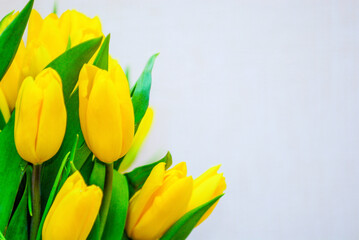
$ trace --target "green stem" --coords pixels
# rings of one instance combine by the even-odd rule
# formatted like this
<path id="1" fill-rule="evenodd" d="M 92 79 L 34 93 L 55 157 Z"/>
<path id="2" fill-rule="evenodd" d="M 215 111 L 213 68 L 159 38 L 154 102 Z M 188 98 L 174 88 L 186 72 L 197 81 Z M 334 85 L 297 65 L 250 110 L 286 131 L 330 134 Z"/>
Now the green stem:
<path id="1" fill-rule="evenodd" d="M 112 192 L 113 172 L 113 163 L 109 163 L 111 164 L 106 164 L 106 171 L 105 182 L 103 199 L 100 211 L 100 239 L 101 239 L 103 234 L 106 223 L 107 218 L 110 205 Z"/>
<path id="2" fill-rule="evenodd" d="M 35 240 L 39 226 L 40 220 L 41 203 L 40 194 L 40 181 L 41 165 L 35 165 L 33 166 L 32 179 L 32 198 L 33 214 L 32 218 L 30 236 L 30 240 Z"/>

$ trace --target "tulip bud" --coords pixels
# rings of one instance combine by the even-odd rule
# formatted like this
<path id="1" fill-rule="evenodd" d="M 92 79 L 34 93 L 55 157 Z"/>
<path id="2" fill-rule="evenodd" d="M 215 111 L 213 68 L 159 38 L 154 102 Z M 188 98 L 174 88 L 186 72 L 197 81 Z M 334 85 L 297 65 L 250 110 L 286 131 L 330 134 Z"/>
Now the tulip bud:
<path id="1" fill-rule="evenodd" d="M 34 77 L 43 69 L 53 60 L 60 55 L 66 50 L 68 42 L 68 37 L 64 29 L 60 27 L 60 22 L 56 14 L 50 14 L 43 19 L 37 11 L 33 9 L 30 16 L 29 20 L 28 29 L 27 44 L 26 48 L 24 64 L 22 68 L 23 74 L 25 77 L 30 76 Z"/>
<path id="2" fill-rule="evenodd" d="M 15 123 L 14 133 L 16 148 L 20 156 L 25 160 L 34 164 L 40 164 L 54 156 L 59 149 L 63 140 L 66 128 L 66 124 L 67 118 L 63 95 L 61 78 L 55 70 L 48 68 L 40 73 L 33 81 L 33 77 L 27 77 L 22 84 L 16 104 Z"/>
<path id="3" fill-rule="evenodd" d="M 158 239 L 185 213 L 192 193 L 193 183 L 192 177 L 187 177 L 186 163 L 181 163 L 169 170 L 165 172 L 165 163 L 160 163 L 154 167 L 150 175 L 142 187 L 130 200 L 126 225 L 126 231 L 128 236 L 133 239 Z"/>
<path id="4" fill-rule="evenodd" d="M 110 163 L 120 158 L 126 154 L 132 143 L 134 132 L 134 114 L 128 83 L 126 77 L 121 68 L 118 64 L 109 71 L 102 70 L 92 65 L 85 64 L 80 73 L 79 80 L 79 114 L 82 131 L 86 142 L 88 146 L 98 159 L 106 163 Z"/>
<path id="5" fill-rule="evenodd" d="M 215 197 L 223 193 L 226 188 L 225 178 L 224 178 L 222 172 L 221 174 L 217 173 L 221 165 L 219 165 L 209 169 L 204 173 L 200 176 L 194 180 L 194 184 L 193 193 L 187 209 L 189 211 L 209 201 Z M 212 205 L 202 217 L 197 224 L 198 225 L 200 224 L 211 214 L 218 202 Z"/>
<path id="6" fill-rule="evenodd" d="M 88 16 L 75 10 L 68 10 L 62 14 L 60 18 L 60 23 L 62 28 L 66 33 L 69 37 L 71 41 L 71 46 L 75 46 L 85 41 L 102 36 L 103 36 L 101 24 L 100 20 L 97 16 L 93 18 L 86 17 Z"/>
<path id="7" fill-rule="evenodd" d="M 85 240 L 89 234 L 95 221 L 101 204 L 102 196 L 103 195 L 101 189 L 95 185 L 87 186 L 80 173 L 77 171 L 68 178 L 57 195 L 46 217 L 42 231 L 42 240 Z"/>

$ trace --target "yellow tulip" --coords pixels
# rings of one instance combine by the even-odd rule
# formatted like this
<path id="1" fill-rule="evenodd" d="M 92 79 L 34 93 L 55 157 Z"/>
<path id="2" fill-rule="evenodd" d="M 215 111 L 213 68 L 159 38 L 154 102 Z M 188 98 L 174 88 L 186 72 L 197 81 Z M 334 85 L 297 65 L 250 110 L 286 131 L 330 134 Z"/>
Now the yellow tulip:
<path id="1" fill-rule="evenodd" d="M 102 70 L 92 65 L 85 64 L 80 73 L 79 80 L 79 114 L 82 131 L 87 145 L 98 159 L 106 163 L 110 163 L 125 155 L 129 149 L 132 143 L 134 132 L 134 112 L 130 96 L 128 83 L 125 75 L 119 64 L 112 66 L 109 71 Z"/>
<path id="2" fill-rule="evenodd" d="M 130 200 L 126 225 L 126 231 L 128 236 L 134 240 L 141 239 L 158 239 L 185 213 L 192 193 L 193 183 L 192 177 L 187 177 L 186 165 L 184 162 L 179 164 L 167 171 L 165 171 L 165 163 L 160 163 L 154 167 L 150 175 L 142 187 Z"/>
<path id="3" fill-rule="evenodd" d="M 56 14 L 50 14 L 43 19 L 39 13 L 35 10 L 32 10 L 29 20 L 28 27 L 27 43 L 25 55 L 25 61 L 23 67 L 23 76 L 30 76 L 34 77 L 43 69 L 53 60 L 60 55 L 66 50 L 68 42 L 68 36 L 65 31 L 60 25 L 60 21 Z"/>
<path id="4" fill-rule="evenodd" d="M 130 149 L 122 161 L 120 166 L 119 168 L 119 172 L 123 172 L 127 170 L 134 161 L 146 137 L 147 136 L 152 124 L 153 118 L 154 112 L 153 114 L 153 109 L 149 107 L 140 123 L 133 141 L 133 143 Z"/>
<path id="5" fill-rule="evenodd" d="M 221 174 L 217 173 L 221 165 L 219 165 L 209 169 L 204 173 L 200 176 L 194 180 L 194 187 L 192 196 L 188 206 L 187 211 L 189 211 L 209 201 L 215 197 L 223 193 L 226 188 L 225 178 L 224 178 L 222 172 Z M 200 224 L 211 214 L 218 202 L 214 203 L 209 210 L 205 213 L 197 224 L 198 225 Z"/>
<path id="6" fill-rule="evenodd" d="M 40 73 L 34 80 L 32 77 L 27 77 L 22 84 L 16 104 L 15 123 L 14 135 L 16 147 L 19 154 L 23 159 L 34 164 L 40 164 L 54 156 L 60 147 L 65 133 L 67 118 L 63 95 L 61 78 L 55 70 L 48 68 Z"/>
<path id="7" fill-rule="evenodd" d="M 68 178 L 57 195 L 46 217 L 42 231 L 42 240 L 85 240 L 89 234 L 97 216 L 102 200 L 102 192 L 100 188 L 94 185 L 87 186 L 78 170 Z"/>
<path id="8" fill-rule="evenodd" d="M 103 36 L 101 24 L 100 20 L 97 16 L 93 18 L 90 18 L 83 14 L 75 10 L 68 10 L 62 14 L 60 18 L 61 26 L 66 33 L 69 37 L 71 41 L 71 46 L 75 46 L 85 41 L 102 36 Z"/>

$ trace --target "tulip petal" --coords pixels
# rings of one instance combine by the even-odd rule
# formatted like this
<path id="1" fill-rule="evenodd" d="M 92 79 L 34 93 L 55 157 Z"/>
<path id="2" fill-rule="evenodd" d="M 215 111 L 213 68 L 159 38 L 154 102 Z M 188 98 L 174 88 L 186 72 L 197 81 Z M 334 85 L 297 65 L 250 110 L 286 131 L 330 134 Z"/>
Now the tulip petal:
<path id="1" fill-rule="evenodd" d="M 92 151 L 101 161 L 110 163 L 118 159 L 121 153 L 122 143 L 122 123 L 120 105 L 120 101 L 114 88 L 114 84 L 109 79 L 108 72 L 101 70 L 99 70 L 96 76 L 91 93 L 89 98 L 87 110 L 87 132 Z"/>
<path id="2" fill-rule="evenodd" d="M 47 68 L 38 75 L 35 81 L 39 84 L 47 84 L 43 90 L 43 102 L 39 122 L 37 142 L 35 148 L 36 153 L 40 162 L 45 161 L 49 159 L 58 151 L 60 147 L 65 134 L 66 128 L 66 122 L 67 120 L 65 104 L 64 102 L 60 76 L 58 75 L 56 71 L 50 68 Z"/>
<path id="3" fill-rule="evenodd" d="M 211 199 L 216 196 L 216 190 L 220 183 L 224 175 L 220 174 L 216 174 L 208 179 L 200 185 L 194 188 L 194 192 L 193 192 L 191 200 L 188 206 L 188 211 L 189 211 L 205 203 Z"/>
<path id="4" fill-rule="evenodd" d="M 86 142 L 89 146 L 88 146 L 91 150 L 90 140 L 89 142 L 87 131 L 87 113 L 88 101 L 90 93 L 92 89 L 94 80 L 97 72 L 100 69 L 95 66 L 88 64 L 84 64 L 80 72 L 79 79 L 79 116 L 81 124 L 81 129 Z"/>
<path id="5" fill-rule="evenodd" d="M 120 106 L 122 119 L 123 139 L 126 139 L 126 141 L 123 141 L 122 150 L 120 157 L 124 156 L 128 151 L 132 145 L 134 134 L 134 111 L 130 95 L 130 91 L 126 75 L 117 61 L 111 58 L 109 68 L 109 72 L 113 81 L 116 91 L 120 100 Z"/>
<path id="6" fill-rule="evenodd" d="M 145 183 L 140 191 L 139 191 L 131 198 L 128 211 L 128 217 L 126 225 L 126 230 L 129 236 L 132 236 L 135 225 L 137 224 L 140 218 L 143 214 L 153 195 L 155 191 L 159 189 L 163 182 L 165 171 L 165 163 L 162 162 L 155 166 L 151 172 Z"/>
<path id="7" fill-rule="evenodd" d="M 179 180 L 175 183 L 165 192 L 161 195 L 156 197 L 152 205 L 146 212 L 141 219 L 141 221 L 135 226 L 134 233 L 132 236 L 135 239 L 157 239 L 161 237 L 169 227 L 173 225 L 186 211 L 187 206 L 189 201 L 191 197 L 193 185 L 193 181 L 192 177 L 187 177 Z"/>
<path id="8" fill-rule="evenodd" d="M 71 192 L 72 189 L 77 188 L 83 189 L 87 187 L 84 181 L 80 172 L 77 171 L 71 175 L 65 182 L 56 196 L 56 197 L 46 217 L 46 221 L 44 222 L 43 231 L 43 232 L 47 232 L 48 224 L 48 223 L 52 221 L 52 217 L 54 212 L 58 207 L 64 197 Z"/>
<path id="9" fill-rule="evenodd" d="M 35 148 L 35 144 L 37 140 L 38 123 L 39 121 L 38 117 L 40 113 L 42 105 L 43 98 L 43 94 L 41 90 L 34 82 L 32 77 L 27 77 L 24 81 L 21 87 L 18 99 L 17 98 L 16 106 L 15 127 L 14 132 L 15 142 L 16 148 L 20 156 L 24 159 L 33 163 L 34 164 L 38 164 L 39 160 L 36 155 Z"/>
<path id="10" fill-rule="evenodd" d="M 32 9 L 29 19 L 28 24 L 27 45 L 28 44 L 32 41 L 32 40 L 37 38 L 37 36 L 39 36 L 42 26 L 43 22 L 43 20 L 40 14 L 34 9 Z"/>
<path id="11" fill-rule="evenodd" d="M 62 239 L 75 240 L 85 240 L 90 232 L 100 208 L 102 196 L 102 192 L 99 187 L 93 185 L 84 189 L 80 188 L 75 188 L 64 197 L 54 211 L 51 220 L 48 219 L 47 228 L 43 230 L 43 240 L 58 240 Z"/>
<path id="12" fill-rule="evenodd" d="M 219 165 L 212 167 L 198 177 L 194 180 L 194 188 L 195 188 L 201 184 L 209 178 L 217 174 L 218 171 L 220 167 L 220 165 Z"/>
<path id="13" fill-rule="evenodd" d="M 0 111 L 5 121 L 5 122 L 9 122 L 8 121 L 10 117 L 10 112 L 8 104 L 2 89 L 0 86 Z"/>
<path id="14" fill-rule="evenodd" d="M 23 80 L 22 74 L 21 73 L 21 69 L 20 69 L 23 61 L 23 57 L 25 49 L 24 43 L 25 42 L 21 41 L 17 52 L 13 61 L 3 78 L 0 82 L 0 88 L 2 88 L 7 101 L 11 112 L 14 109 L 19 89 Z"/>

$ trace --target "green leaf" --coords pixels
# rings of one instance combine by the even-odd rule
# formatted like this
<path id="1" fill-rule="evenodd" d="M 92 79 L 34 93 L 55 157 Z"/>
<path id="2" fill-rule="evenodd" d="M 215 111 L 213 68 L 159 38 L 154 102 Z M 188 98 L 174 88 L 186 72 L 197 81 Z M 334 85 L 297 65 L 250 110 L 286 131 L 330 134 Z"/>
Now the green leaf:
<path id="1" fill-rule="evenodd" d="M 109 212 L 107 218 L 106 224 L 102 238 L 104 240 L 111 240 L 119 238 L 117 237 L 123 235 L 125 227 L 128 206 L 129 202 L 129 198 L 128 185 L 125 176 L 114 170 L 113 175 L 113 183 L 112 194 Z"/>
<path id="2" fill-rule="evenodd" d="M 28 217 L 28 189 L 30 189 L 26 186 L 22 195 L 22 197 L 12 217 L 7 230 L 6 233 L 6 237 L 9 239 L 23 240 L 27 240 L 28 238 L 28 221 L 27 223 Z"/>
<path id="3" fill-rule="evenodd" d="M 6 123 L 5 118 L 4 118 L 2 113 L 0 109 L 0 131 L 5 127 Z"/>
<path id="4" fill-rule="evenodd" d="M 108 34 L 103 43 L 94 61 L 93 65 L 94 65 L 104 70 L 108 70 L 109 52 L 109 46 L 110 38 L 110 34 Z"/>
<path id="5" fill-rule="evenodd" d="M 88 62 L 99 46 L 102 38 L 100 37 L 80 44 L 68 50 L 48 65 L 48 67 L 52 67 L 58 72 L 62 79 L 67 113 L 67 126 L 65 136 L 61 147 L 57 154 L 51 159 L 43 164 L 41 180 L 42 183 L 41 188 L 42 193 L 41 196 L 41 201 L 46 203 L 54 182 L 56 174 L 61 164 L 62 160 L 68 152 L 73 147 L 73 141 L 78 133 L 80 136 L 78 144 L 80 146 L 84 143 L 79 120 L 79 105 L 78 92 L 77 88 L 71 95 L 72 91 L 77 82 L 80 71 L 84 63 Z"/>
<path id="6" fill-rule="evenodd" d="M 50 195 L 46 204 L 45 209 L 43 213 L 39 227 L 39 228 L 36 239 L 39 240 L 41 239 L 42 228 L 47 215 L 54 200 L 59 187 L 59 184 L 61 176 L 67 161 L 70 154 L 70 152 L 68 152 L 64 158 L 59 169 L 54 183 L 52 187 Z"/>
<path id="7" fill-rule="evenodd" d="M 214 204 L 225 194 L 223 194 L 216 197 L 204 204 L 190 211 L 180 218 L 166 233 L 162 236 L 160 240 L 182 240 L 186 239 L 191 232 L 195 227 L 198 222 L 201 218 L 213 204 Z"/>
<path id="8" fill-rule="evenodd" d="M 149 103 L 149 98 L 151 86 L 152 78 L 152 70 L 156 57 L 160 54 L 158 53 L 152 56 L 147 63 L 147 64 L 139 79 L 137 81 L 131 92 L 132 92 L 132 101 L 134 109 L 135 117 L 135 125 L 138 125 L 141 120 L 143 117 L 148 107 Z"/>
<path id="9" fill-rule="evenodd" d="M 30 216 L 32 217 L 32 202 L 31 189 L 32 173 L 32 167 L 31 165 L 27 165 L 26 174 L 26 181 L 28 197 L 28 208 Z"/>
<path id="10" fill-rule="evenodd" d="M 88 186 L 90 183 L 90 179 L 92 171 L 94 167 L 95 161 L 93 159 L 93 154 L 90 154 L 87 159 L 79 170 L 85 181 Z"/>
<path id="11" fill-rule="evenodd" d="M 76 158 L 74 158 L 74 164 L 77 169 L 81 169 L 85 162 L 89 157 L 91 153 L 90 149 L 87 147 L 86 143 L 83 142 L 82 146 L 81 147 L 77 149 L 76 154 Z"/>
<path id="12" fill-rule="evenodd" d="M 13 207 L 20 183 L 26 170 L 27 163 L 21 159 L 17 152 L 15 145 L 14 138 L 14 129 L 15 111 L 14 111 L 8 123 L 0 134 L 0 190 L 1 194 L 0 201 L 0 231 L 4 232 L 6 226 L 7 226 Z"/>
<path id="13" fill-rule="evenodd" d="M 172 164 L 172 157 L 169 151 L 167 154 L 161 159 L 160 160 L 150 164 L 136 168 L 132 171 L 128 173 L 125 174 L 130 186 L 130 190 L 131 196 L 137 191 L 141 188 L 155 166 L 161 162 L 165 162 L 166 164 L 166 169 L 168 169 Z"/>
<path id="14" fill-rule="evenodd" d="M 20 13 L 17 16 L 5 29 L 0 36 L 0 79 L 2 79 L 10 65 L 16 53 L 20 43 L 30 15 L 34 1 L 30 0 Z"/>
<path id="15" fill-rule="evenodd" d="M 0 240 L 6 240 L 4 236 L 0 230 Z"/>
<path id="16" fill-rule="evenodd" d="M 129 85 L 130 87 L 130 81 L 131 83 L 130 78 L 130 68 L 128 65 L 125 69 L 125 74 Z M 132 98 L 132 95 L 131 96 Z"/>
<path id="17" fill-rule="evenodd" d="M 54 1 L 53 9 L 53 13 L 56 14 L 57 14 L 58 10 L 57 12 L 58 8 L 58 5 L 57 0 Z"/>
<path id="18" fill-rule="evenodd" d="M 101 162 L 97 159 L 95 159 L 94 165 L 89 182 L 91 184 L 93 184 L 99 186 L 102 190 L 104 189 L 105 173 L 105 167 L 104 163 Z"/>
<path id="19" fill-rule="evenodd" d="M 50 67 L 56 70 L 59 74 L 62 80 L 63 85 L 63 89 L 65 102 L 68 100 L 76 85 L 80 71 L 83 65 L 89 61 L 100 45 L 102 40 L 102 36 L 98 38 L 92 39 L 78 45 L 66 51 L 61 55 L 51 62 L 46 68 Z"/>
<path id="20" fill-rule="evenodd" d="M 127 213 L 129 197 L 128 187 L 126 178 L 121 174 L 115 170 L 113 170 L 113 176 L 112 193 L 109 211 L 107 218 L 102 240 L 106 239 L 110 240 L 115 239 L 119 236 L 122 236 L 124 231 Z M 96 159 L 90 179 L 89 184 L 94 184 L 98 186 L 103 190 L 104 187 L 106 168 L 103 163 Z M 99 233 L 100 218 L 95 223 L 90 235 L 88 239 L 91 240 L 98 239 Z"/>

